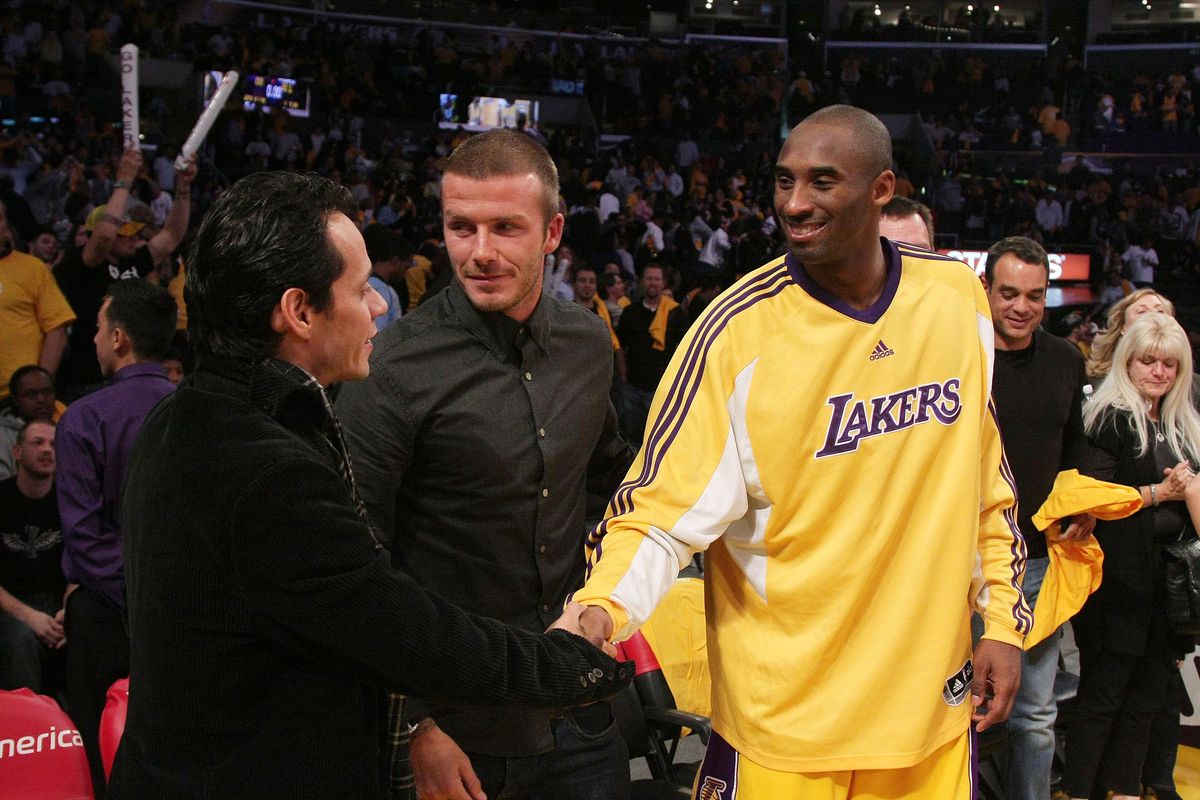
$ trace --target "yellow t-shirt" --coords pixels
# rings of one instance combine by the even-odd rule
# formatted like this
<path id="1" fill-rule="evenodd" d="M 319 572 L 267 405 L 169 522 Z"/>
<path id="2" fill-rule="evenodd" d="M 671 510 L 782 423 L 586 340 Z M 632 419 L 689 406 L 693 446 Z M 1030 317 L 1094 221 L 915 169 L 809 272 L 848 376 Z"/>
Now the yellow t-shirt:
<path id="1" fill-rule="evenodd" d="M 33 256 L 14 251 L 0 261 L 0 399 L 9 397 L 9 379 L 15 370 L 22 366 L 39 363 L 43 341 L 47 333 L 73 321 L 75 316 L 46 264 Z"/>
<path id="2" fill-rule="evenodd" d="M 181 265 L 176 275 L 169 283 L 167 288 L 170 295 L 175 299 L 177 307 L 177 323 L 176 328 L 179 332 L 187 330 L 187 308 L 184 296 L 184 290 L 186 282 L 186 267 Z"/>

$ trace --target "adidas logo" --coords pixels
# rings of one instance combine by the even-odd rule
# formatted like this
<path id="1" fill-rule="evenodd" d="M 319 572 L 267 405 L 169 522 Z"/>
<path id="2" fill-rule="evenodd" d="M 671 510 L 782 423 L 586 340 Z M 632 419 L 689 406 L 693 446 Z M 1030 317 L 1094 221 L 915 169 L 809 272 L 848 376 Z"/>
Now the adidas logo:
<path id="1" fill-rule="evenodd" d="M 887 347 L 887 345 L 880 339 L 870 357 L 870 361 L 874 361 L 886 357 L 894 355 L 895 351 Z"/>

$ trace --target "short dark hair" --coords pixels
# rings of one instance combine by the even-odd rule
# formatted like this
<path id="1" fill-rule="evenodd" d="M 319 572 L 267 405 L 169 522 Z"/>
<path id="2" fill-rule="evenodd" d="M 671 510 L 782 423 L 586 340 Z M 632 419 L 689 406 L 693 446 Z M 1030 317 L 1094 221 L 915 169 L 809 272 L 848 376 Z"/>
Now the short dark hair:
<path id="1" fill-rule="evenodd" d="M 129 279 L 112 282 L 104 296 L 109 300 L 105 313 L 109 325 L 123 330 L 130 341 L 135 357 L 141 361 L 159 361 L 170 347 L 175 333 L 178 310 L 176 301 L 165 288 L 141 279 Z"/>
<path id="2" fill-rule="evenodd" d="M 188 259 L 185 298 L 189 313 L 189 335 L 198 355 L 218 354 L 261 360 L 274 355 L 282 336 L 271 328 L 272 311 L 288 288 L 301 288 L 315 310 L 324 311 L 331 301 L 331 287 L 345 267 L 326 230 L 330 215 L 339 212 L 353 219 L 353 199 L 348 189 L 316 175 L 277 171 L 252 174 L 236 182 L 215 202 L 200 225 Z"/>
<path id="3" fill-rule="evenodd" d="M 558 211 L 559 179 L 556 165 L 545 148 L 530 136 L 519 131 L 498 128 L 473 136 L 459 145 L 446 160 L 443 174 L 455 174 L 474 180 L 483 180 L 494 177 L 506 177 L 533 173 L 543 185 L 543 200 L 546 224 L 550 222 Z"/>
<path id="4" fill-rule="evenodd" d="M 38 365 L 31 364 L 18 367 L 12 374 L 8 383 L 10 397 L 15 397 L 19 392 L 19 388 L 24 379 L 30 374 L 41 373 L 53 382 L 53 375 L 46 369 Z"/>
<path id="5" fill-rule="evenodd" d="M 934 222 L 932 212 L 928 206 L 923 203 L 895 194 L 881 209 L 881 217 L 899 219 L 914 215 L 918 216 L 922 221 L 927 229 L 930 243 L 935 242 Z"/>
<path id="6" fill-rule="evenodd" d="M 47 419 L 36 419 L 30 420 L 23 423 L 18 432 L 15 444 L 19 445 L 23 444 L 26 438 L 27 432 L 30 427 L 36 424 L 47 425 L 52 428 L 56 428 L 56 424 L 53 420 Z"/>
<path id="7" fill-rule="evenodd" d="M 985 268 L 985 278 L 990 286 L 994 276 L 995 266 L 1005 254 L 1011 253 L 1024 263 L 1041 264 L 1047 271 L 1047 280 L 1049 276 L 1049 261 L 1047 252 L 1043 246 L 1032 239 L 1022 236 L 1010 236 L 998 241 L 989 248 Z"/>

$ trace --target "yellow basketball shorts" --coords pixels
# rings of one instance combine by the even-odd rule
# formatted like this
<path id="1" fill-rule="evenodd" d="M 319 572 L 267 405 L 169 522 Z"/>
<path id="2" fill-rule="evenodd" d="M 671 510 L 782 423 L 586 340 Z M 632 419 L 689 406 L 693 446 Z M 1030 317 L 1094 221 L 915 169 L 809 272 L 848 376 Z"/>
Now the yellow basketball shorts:
<path id="1" fill-rule="evenodd" d="M 802 798 L 806 800 L 901 800 L 906 799 L 973 800 L 975 796 L 976 768 L 975 736 L 972 729 L 940 748 L 924 760 L 910 767 L 898 769 L 797 773 L 776 771 L 754 763 L 740 754 L 720 736 L 714 733 L 699 771 L 693 790 L 693 800 L 779 800 L 783 798 Z"/>

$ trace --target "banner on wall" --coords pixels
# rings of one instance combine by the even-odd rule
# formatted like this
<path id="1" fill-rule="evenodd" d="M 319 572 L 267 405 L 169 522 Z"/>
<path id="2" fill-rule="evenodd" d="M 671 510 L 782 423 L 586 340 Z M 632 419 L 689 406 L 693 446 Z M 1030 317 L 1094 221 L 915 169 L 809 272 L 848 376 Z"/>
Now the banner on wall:
<path id="1" fill-rule="evenodd" d="M 1048 254 L 1050 264 L 1049 277 L 1050 281 L 1088 281 L 1090 276 L 1090 255 L 1080 253 L 1060 253 L 1052 252 Z M 938 248 L 939 253 L 962 261 L 972 267 L 978 275 L 982 276 L 985 270 L 987 255 L 986 251 Z"/>

